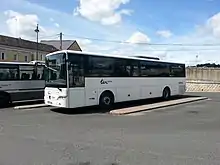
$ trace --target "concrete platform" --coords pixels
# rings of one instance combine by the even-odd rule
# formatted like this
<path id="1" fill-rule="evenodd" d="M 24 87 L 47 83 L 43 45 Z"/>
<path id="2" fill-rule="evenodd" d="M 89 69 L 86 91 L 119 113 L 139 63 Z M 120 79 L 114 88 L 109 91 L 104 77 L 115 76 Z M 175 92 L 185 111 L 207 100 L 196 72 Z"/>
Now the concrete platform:
<path id="1" fill-rule="evenodd" d="M 118 115 L 122 115 L 134 113 L 138 112 L 151 110 L 159 108 L 168 107 L 168 106 L 172 106 L 180 104 L 188 103 L 198 101 L 209 99 L 206 97 L 187 97 L 189 98 L 177 99 L 179 100 L 174 100 L 163 102 L 151 104 L 144 105 L 132 107 L 125 108 L 119 109 L 114 110 L 110 111 L 110 114 Z"/>

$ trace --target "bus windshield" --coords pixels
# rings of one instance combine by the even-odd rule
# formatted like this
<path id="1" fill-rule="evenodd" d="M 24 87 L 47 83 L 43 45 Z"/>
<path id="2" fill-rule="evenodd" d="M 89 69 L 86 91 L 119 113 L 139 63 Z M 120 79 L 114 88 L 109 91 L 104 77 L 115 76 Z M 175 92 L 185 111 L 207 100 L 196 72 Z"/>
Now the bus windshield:
<path id="1" fill-rule="evenodd" d="M 66 75 L 66 65 L 65 61 L 66 57 L 65 53 L 61 53 L 59 54 L 51 55 L 46 57 L 45 61 L 46 67 L 46 87 L 52 87 L 65 88 L 67 86 Z"/>

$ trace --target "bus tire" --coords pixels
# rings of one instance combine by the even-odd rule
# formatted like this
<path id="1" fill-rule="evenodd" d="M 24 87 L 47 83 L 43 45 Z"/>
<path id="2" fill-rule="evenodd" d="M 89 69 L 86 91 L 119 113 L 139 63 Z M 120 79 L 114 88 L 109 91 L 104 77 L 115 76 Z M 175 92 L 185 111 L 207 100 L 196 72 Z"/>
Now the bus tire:
<path id="1" fill-rule="evenodd" d="M 113 93 L 109 91 L 106 91 L 102 93 L 99 100 L 99 105 L 101 109 L 105 109 L 106 110 L 111 108 L 114 103 L 114 97 Z"/>
<path id="2" fill-rule="evenodd" d="M 0 106 L 3 107 L 8 107 L 11 103 L 11 99 L 9 94 L 4 92 L 1 92 L 0 95 Z"/>
<path id="3" fill-rule="evenodd" d="M 171 96 L 171 92 L 169 87 L 165 87 L 163 91 L 162 96 L 163 100 L 169 100 Z"/>

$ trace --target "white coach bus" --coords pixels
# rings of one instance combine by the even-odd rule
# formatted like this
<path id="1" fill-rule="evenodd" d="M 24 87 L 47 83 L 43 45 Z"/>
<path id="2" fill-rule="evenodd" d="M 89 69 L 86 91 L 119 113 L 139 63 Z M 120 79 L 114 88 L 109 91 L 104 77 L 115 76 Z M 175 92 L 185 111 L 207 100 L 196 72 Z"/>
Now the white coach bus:
<path id="1" fill-rule="evenodd" d="M 46 84 L 44 95 L 45 104 L 57 107 L 72 108 L 87 106 L 100 105 L 104 107 L 110 106 L 114 103 L 135 100 L 159 97 L 167 99 L 171 96 L 184 94 L 185 90 L 185 64 L 177 63 L 165 62 L 157 60 L 126 56 L 117 56 L 89 53 L 74 51 L 64 50 L 51 53 L 46 56 L 46 68 L 45 72 Z"/>
<path id="2" fill-rule="evenodd" d="M 35 61 L 34 63 L 32 62 L 28 63 L 14 62 L 0 62 L 0 106 L 6 106 L 13 102 L 20 102 L 34 100 L 43 100 L 44 98 L 44 90 L 45 86 L 44 73 L 44 66 L 41 62 L 39 63 Z"/>

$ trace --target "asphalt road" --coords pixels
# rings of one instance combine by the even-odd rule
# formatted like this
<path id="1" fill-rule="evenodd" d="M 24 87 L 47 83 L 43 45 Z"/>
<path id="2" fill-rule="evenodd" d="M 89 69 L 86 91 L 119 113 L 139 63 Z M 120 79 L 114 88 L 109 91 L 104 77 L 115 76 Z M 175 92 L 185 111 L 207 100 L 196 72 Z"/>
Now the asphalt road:
<path id="1" fill-rule="evenodd" d="M 159 111 L 144 112 L 133 115 L 121 116 L 113 116 L 109 114 L 101 113 L 86 113 L 82 114 L 76 113 L 69 114 L 59 113 L 49 108 L 45 108 L 34 110 L 22 111 L 13 111 L 9 109 L 4 109 L 0 110 L 0 165 L 98 165 L 137 165 L 141 164 L 158 165 L 175 165 L 184 164 L 195 165 L 220 164 L 220 93 L 196 93 L 196 95 L 208 96 L 210 100 L 176 106 L 169 108 L 164 108 Z"/>

